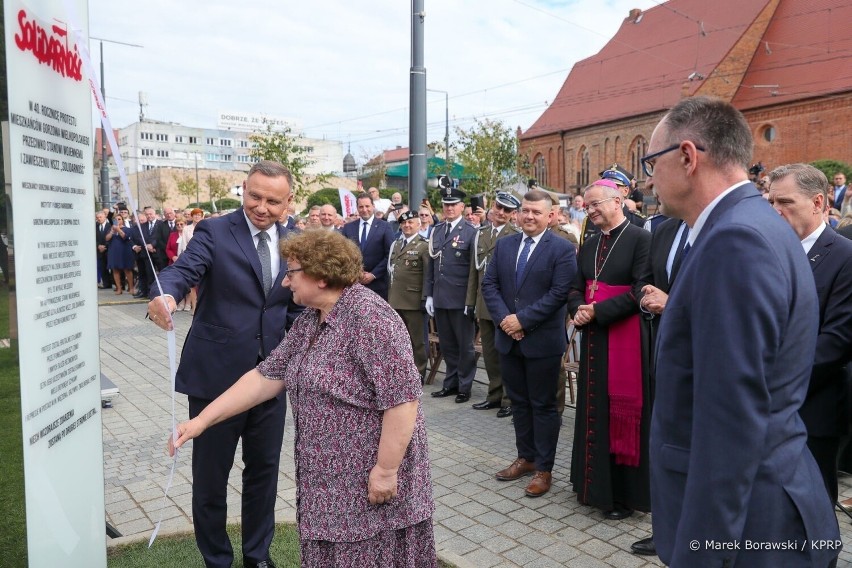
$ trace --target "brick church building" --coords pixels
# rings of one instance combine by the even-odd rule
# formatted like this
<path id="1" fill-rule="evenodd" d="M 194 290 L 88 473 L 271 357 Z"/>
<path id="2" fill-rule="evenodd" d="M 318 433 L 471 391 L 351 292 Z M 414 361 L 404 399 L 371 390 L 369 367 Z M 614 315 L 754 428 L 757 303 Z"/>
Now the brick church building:
<path id="1" fill-rule="evenodd" d="M 615 161 L 634 173 L 642 185 L 643 177 L 639 161 L 645 153 L 653 129 L 667 110 L 683 97 L 711 94 L 729 101 L 742 111 L 752 127 L 755 141 L 754 162 L 760 161 L 768 168 L 787 163 L 832 159 L 852 163 L 852 1 L 839 0 L 672 0 L 646 11 L 632 10 L 615 35 L 599 53 L 575 64 L 554 101 L 527 131 L 520 134 L 520 149 L 530 160 L 530 174 L 543 185 L 572 195 L 593 180 L 601 170 Z"/>

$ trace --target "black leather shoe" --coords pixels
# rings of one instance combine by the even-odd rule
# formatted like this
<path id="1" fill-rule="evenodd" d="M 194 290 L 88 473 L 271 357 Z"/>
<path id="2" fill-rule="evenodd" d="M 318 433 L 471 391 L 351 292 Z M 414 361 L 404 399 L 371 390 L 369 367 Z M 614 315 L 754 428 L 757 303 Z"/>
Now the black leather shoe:
<path id="1" fill-rule="evenodd" d="M 144 293 L 138 293 L 133 295 L 133 298 L 140 299 L 148 296 Z"/>
<path id="2" fill-rule="evenodd" d="M 508 407 L 501 407 L 499 411 L 498 411 L 496 415 L 498 418 L 502 418 L 507 417 L 512 415 L 512 410 L 511 406 L 506 406 Z"/>
<path id="3" fill-rule="evenodd" d="M 265 560 L 257 563 L 252 562 L 244 559 L 243 563 L 245 568 L 277 568 L 274 562 L 270 559 Z"/>
<path id="4" fill-rule="evenodd" d="M 634 511 L 631 509 L 620 508 L 620 507 L 609 511 L 605 511 L 603 514 L 604 517 L 609 520 L 622 520 L 628 518 L 632 516 Z"/>
<path id="5" fill-rule="evenodd" d="M 643 539 L 636 542 L 631 545 L 631 551 L 635 554 L 641 555 L 652 556 L 656 555 L 656 550 L 655 545 L 653 541 L 653 537 L 649 537 L 644 539 Z"/>
<path id="6" fill-rule="evenodd" d="M 500 402 L 491 402 L 486 400 L 482 402 L 473 404 L 472 407 L 477 410 L 486 410 L 496 408 L 500 406 Z"/>
<path id="7" fill-rule="evenodd" d="M 442 388 L 441 390 L 431 393 L 432 397 L 440 398 L 450 396 L 456 394 L 458 394 L 458 390 L 455 388 L 446 389 L 448 388 Z"/>
<path id="8" fill-rule="evenodd" d="M 470 393 L 458 393 L 455 399 L 455 403 L 463 403 L 469 401 L 470 397 Z"/>

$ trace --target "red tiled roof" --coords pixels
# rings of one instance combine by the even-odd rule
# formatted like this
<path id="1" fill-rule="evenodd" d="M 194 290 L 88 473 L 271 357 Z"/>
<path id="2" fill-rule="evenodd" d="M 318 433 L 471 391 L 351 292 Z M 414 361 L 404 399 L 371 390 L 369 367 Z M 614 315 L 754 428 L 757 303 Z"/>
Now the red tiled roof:
<path id="1" fill-rule="evenodd" d="M 399 148 L 392 150 L 388 150 L 384 151 L 384 160 L 386 164 L 394 162 L 408 161 L 410 153 L 409 148 Z"/>
<path id="2" fill-rule="evenodd" d="M 767 5 L 769 0 L 670 0 L 643 13 L 637 24 L 627 18 L 616 34 L 599 53 L 575 64 L 553 103 L 523 135 L 524 139 L 668 109 L 681 99 L 683 85 L 694 71 L 706 78 L 732 48 Z M 697 79 L 690 82 L 689 94 L 694 93 L 704 81 Z"/>
<path id="3" fill-rule="evenodd" d="M 802 1 L 782 0 L 766 32 L 737 93 L 732 102 L 738 109 L 745 110 L 843 91 L 852 90 L 852 4 L 847 0 L 814 0 Z"/>

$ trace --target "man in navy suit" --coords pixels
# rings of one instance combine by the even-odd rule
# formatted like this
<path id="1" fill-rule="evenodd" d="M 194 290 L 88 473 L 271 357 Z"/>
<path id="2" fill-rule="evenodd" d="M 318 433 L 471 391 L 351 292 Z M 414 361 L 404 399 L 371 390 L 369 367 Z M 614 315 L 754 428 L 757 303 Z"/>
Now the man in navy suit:
<path id="1" fill-rule="evenodd" d="M 496 328 L 495 346 L 499 353 L 504 385 L 512 405 L 518 457 L 511 465 L 496 474 L 497 480 L 510 481 L 535 473 L 525 492 L 528 497 L 537 497 L 549 492 L 552 482 L 551 472 L 554 462 L 560 425 L 556 402 L 557 383 L 562 356 L 566 347 L 565 322 L 569 289 L 577 269 L 575 250 L 572 244 L 547 230 L 551 217 L 556 214 L 549 195 L 543 191 L 533 189 L 524 195 L 518 218 L 524 232 L 497 239 L 492 260 L 488 265 L 482 285 L 482 295 Z"/>
<path id="2" fill-rule="evenodd" d="M 727 102 L 705 96 L 682 99 L 655 128 L 642 164 L 666 215 L 684 220 L 690 228 L 688 252 L 667 302 L 656 341 L 656 392 L 651 429 L 650 458 L 654 541 L 661 561 L 674 568 L 704 566 L 776 567 L 781 566 L 827 566 L 839 555 L 839 528 L 818 468 L 806 445 L 807 433 L 798 411 L 805 397 L 814 356 L 818 324 L 818 301 L 809 264 L 795 235 L 748 180 L 747 169 L 754 148 L 750 128 L 743 115 Z M 786 543 L 786 549 L 756 549 L 748 543 Z M 811 545 L 820 539 L 831 542 L 831 548 Z"/>
<path id="3" fill-rule="evenodd" d="M 278 241 L 290 233 L 278 221 L 291 199 L 292 178 L 289 170 L 275 162 L 261 161 L 252 167 L 244 184 L 243 209 L 199 224 L 185 252 L 159 275 L 164 295 L 153 289 L 148 311 L 153 322 L 164 329 L 172 329 L 170 314 L 193 286 L 198 285 L 198 304 L 185 342 L 176 379 L 176 390 L 188 395 L 190 418 L 196 416 L 279 344 L 297 312 L 290 290 L 281 286 L 287 265 L 278 253 Z M 208 567 L 231 567 L 234 554 L 225 528 L 227 485 L 238 441 L 242 439 L 243 455 L 242 534 L 244 566 L 273 567 L 268 553 L 274 530 L 274 510 L 286 405 L 283 395 L 220 424 L 196 439 L 193 445 L 193 520 L 197 544 Z"/>
<path id="4" fill-rule="evenodd" d="M 824 220 L 827 180 L 824 174 L 812 166 L 804 164 L 792 164 L 776 168 L 769 175 L 770 182 L 769 201 L 794 230 L 799 238 L 810 263 L 818 294 L 820 324 L 814 363 L 807 394 L 803 405 L 799 412 L 808 430 L 808 445 L 822 473 L 832 504 L 838 497 L 837 464 L 840 440 L 850 432 L 850 358 L 852 354 L 852 242 L 838 235 Z"/>
<path id="5" fill-rule="evenodd" d="M 844 172 L 838 172 L 834 174 L 833 181 L 833 192 L 832 196 L 833 200 L 833 207 L 842 213 L 844 213 L 843 206 L 847 189 L 847 181 Z"/>
<path id="6" fill-rule="evenodd" d="M 360 220 L 356 222 L 348 223 L 342 228 L 342 234 L 359 245 L 362 254 L 364 271 L 361 279 L 361 283 L 380 295 L 383 299 L 387 299 L 388 288 L 387 267 L 389 252 L 394 240 L 394 234 L 388 222 L 375 217 L 373 199 L 369 194 L 361 194 L 356 198 L 356 203 Z"/>

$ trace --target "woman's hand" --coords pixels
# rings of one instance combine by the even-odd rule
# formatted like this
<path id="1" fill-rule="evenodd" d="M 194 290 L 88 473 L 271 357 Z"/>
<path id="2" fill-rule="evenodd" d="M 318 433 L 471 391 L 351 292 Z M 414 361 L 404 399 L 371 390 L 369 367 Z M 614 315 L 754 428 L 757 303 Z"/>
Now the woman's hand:
<path id="1" fill-rule="evenodd" d="M 368 496 L 370 504 L 383 504 L 388 502 L 397 496 L 398 491 L 397 470 L 385 469 L 379 465 L 375 465 L 370 472 L 368 483 Z"/>
<path id="2" fill-rule="evenodd" d="M 168 442 L 168 450 L 169 456 L 174 456 L 176 450 L 183 446 L 186 442 L 200 435 L 207 429 L 197 417 L 194 419 L 180 423 L 176 427 L 178 438 L 175 442 L 174 438 L 174 434 L 170 435 Z"/>

